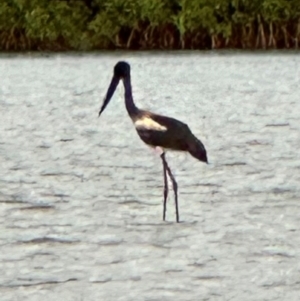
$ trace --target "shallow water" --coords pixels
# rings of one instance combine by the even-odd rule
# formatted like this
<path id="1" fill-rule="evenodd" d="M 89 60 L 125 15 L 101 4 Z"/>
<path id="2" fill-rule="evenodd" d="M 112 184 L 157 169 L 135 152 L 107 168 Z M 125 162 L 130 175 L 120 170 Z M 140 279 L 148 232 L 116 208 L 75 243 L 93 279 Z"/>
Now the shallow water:
<path id="1" fill-rule="evenodd" d="M 12 300 L 210 300 L 298 300 L 300 288 L 300 222 L 300 185 L 300 100 L 300 57 L 296 54 L 279 53 L 257 54 L 221 52 L 193 52 L 169 54 L 131 53 L 110 54 L 33 56 L 29 55 L 1 56 L 0 108 L 1 112 L 0 169 L 0 289 L 1 301 Z M 134 98 L 139 107 L 177 118 L 189 124 L 193 132 L 205 144 L 210 162 L 208 166 L 183 153 L 168 153 L 167 158 L 179 184 L 180 225 L 175 223 L 174 203 L 172 190 L 169 195 L 167 222 L 162 222 L 163 177 L 161 159 L 142 143 L 134 130 L 123 103 L 123 87 L 119 87 L 113 99 L 101 117 L 96 118 L 112 74 L 112 69 L 117 60 L 126 60 L 131 63 Z"/>

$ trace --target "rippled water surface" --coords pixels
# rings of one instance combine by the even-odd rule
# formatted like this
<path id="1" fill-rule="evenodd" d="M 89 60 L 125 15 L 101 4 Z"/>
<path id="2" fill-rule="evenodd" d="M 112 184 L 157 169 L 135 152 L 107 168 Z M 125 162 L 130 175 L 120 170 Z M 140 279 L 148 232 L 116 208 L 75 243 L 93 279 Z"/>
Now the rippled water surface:
<path id="1" fill-rule="evenodd" d="M 300 58 L 298 54 L 274 53 L 263 54 L 213 53 L 197 52 L 172 54 L 122 53 L 110 54 L 30 56 L 0 56 L 0 85 L 1 134 L 0 145 L 0 301 L 15 300 L 131 300 L 299 300 L 300 290 L 300 184 Z M 183 153 L 167 153 L 167 159 L 178 181 L 181 224 L 175 223 L 173 194 L 170 190 L 166 223 L 162 221 L 163 179 L 161 159 L 141 142 L 127 114 L 123 101 L 123 86 L 119 87 L 114 97 L 101 118 L 96 118 L 112 74 L 113 65 L 119 60 L 126 60 L 131 63 L 134 98 L 139 107 L 177 118 L 189 124 L 194 134 L 201 139 L 207 148 L 210 165 L 206 165 Z"/>

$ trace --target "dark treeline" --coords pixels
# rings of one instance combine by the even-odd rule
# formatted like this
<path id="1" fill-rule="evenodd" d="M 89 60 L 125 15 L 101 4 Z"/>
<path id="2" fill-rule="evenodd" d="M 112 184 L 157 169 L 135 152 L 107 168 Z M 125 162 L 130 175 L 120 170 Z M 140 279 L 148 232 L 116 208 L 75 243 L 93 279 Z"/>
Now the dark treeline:
<path id="1" fill-rule="evenodd" d="M 300 36 L 300 0 L 0 0 L 0 50 L 84 50 L 107 49 L 201 49 L 224 48 L 260 49 L 275 48 L 298 48 L 298 43 Z"/>

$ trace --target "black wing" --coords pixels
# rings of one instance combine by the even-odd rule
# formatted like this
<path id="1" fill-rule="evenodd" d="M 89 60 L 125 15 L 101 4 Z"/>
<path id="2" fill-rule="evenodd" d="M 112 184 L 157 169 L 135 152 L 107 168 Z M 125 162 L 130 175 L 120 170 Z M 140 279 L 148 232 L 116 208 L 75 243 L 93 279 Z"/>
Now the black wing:
<path id="1" fill-rule="evenodd" d="M 139 124 L 136 128 L 138 134 L 143 141 L 147 144 L 153 146 L 162 146 L 160 147 L 176 150 L 180 150 L 185 151 L 188 147 L 187 143 L 192 134 L 188 126 L 184 123 L 176 119 L 168 117 L 147 112 L 147 114 L 143 114 Z M 148 122 L 148 124 L 144 126 L 142 120 L 148 119 L 147 118 L 154 122 Z M 151 124 L 152 126 L 148 126 Z"/>

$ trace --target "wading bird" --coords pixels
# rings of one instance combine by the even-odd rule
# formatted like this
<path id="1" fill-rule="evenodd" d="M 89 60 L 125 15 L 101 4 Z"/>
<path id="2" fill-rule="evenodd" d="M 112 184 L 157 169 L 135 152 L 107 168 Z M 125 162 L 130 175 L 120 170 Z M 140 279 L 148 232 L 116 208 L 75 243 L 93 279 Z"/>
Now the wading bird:
<path id="1" fill-rule="evenodd" d="M 115 65 L 112 79 L 108 89 L 102 106 L 99 113 L 99 117 L 105 109 L 113 95 L 121 79 L 123 82 L 125 93 L 125 103 L 128 114 L 132 120 L 138 134 L 142 141 L 159 152 L 161 157 L 163 166 L 164 188 L 163 219 L 165 222 L 166 209 L 166 205 L 168 194 L 168 187 L 167 174 L 168 174 L 172 182 L 175 197 L 176 217 L 176 221 L 179 222 L 178 196 L 177 192 L 178 188 L 177 183 L 169 167 L 165 157 L 165 150 L 186 151 L 190 153 L 195 158 L 203 162 L 208 163 L 205 148 L 201 141 L 194 136 L 188 126 L 180 121 L 172 118 L 156 114 L 137 108 L 133 100 L 131 84 L 130 65 L 126 62 L 120 61 Z"/>

